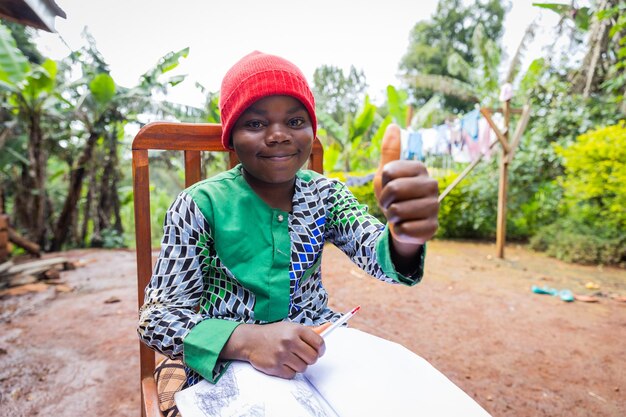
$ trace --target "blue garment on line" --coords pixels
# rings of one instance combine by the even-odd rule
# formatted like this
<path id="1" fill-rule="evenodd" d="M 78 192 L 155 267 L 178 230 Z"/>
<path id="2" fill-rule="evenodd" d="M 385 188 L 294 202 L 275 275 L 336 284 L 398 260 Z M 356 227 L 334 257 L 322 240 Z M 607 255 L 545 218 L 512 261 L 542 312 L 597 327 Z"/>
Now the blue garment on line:
<path id="1" fill-rule="evenodd" d="M 423 151 L 423 143 L 422 136 L 420 132 L 410 132 L 409 135 L 407 145 L 407 150 L 406 159 L 411 160 L 417 160 L 422 161 L 424 160 Z"/>
<path id="2" fill-rule="evenodd" d="M 478 109 L 475 109 L 465 115 L 461 120 L 461 130 L 467 133 L 468 136 L 474 141 L 478 141 L 479 123 L 480 113 Z"/>

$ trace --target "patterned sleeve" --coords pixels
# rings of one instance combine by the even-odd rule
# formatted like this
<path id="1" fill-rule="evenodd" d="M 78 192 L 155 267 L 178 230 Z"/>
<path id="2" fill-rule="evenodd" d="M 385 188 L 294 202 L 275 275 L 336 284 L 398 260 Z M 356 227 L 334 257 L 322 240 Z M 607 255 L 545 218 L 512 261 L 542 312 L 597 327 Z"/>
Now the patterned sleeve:
<path id="1" fill-rule="evenodd" d="M 203 291 L 201 247 L 198 243 L 202 235 L 208 233 L 209 227 L 204 217 L 189 195 L 181 193 L 167 211 L 164 224 L 164 233 L 160 253 L 149 284 L 146 288 L 144 304 L 140 310 L 138 332 L 144 343 L 171 358 L 183 358 L 183 340 L 189 331 L 202 320 L 202 316 L 196 312 Z"/>
<path id="2" fill-rule="evenodd" d="M 369 213 L 366 205 L 360 204 L 351 192 L 343 183 L 336 181 L 331 188 L 326 202 L 327 210 L 326 238 L 351 258 L 354 263 L 370 275 L 382 281 L 410 285 L 418 283 L 422 279 L 425 253 L 425 247 L 422 247 L 415 260 L 416 270 L 412 276 L 406 276 L 396 271 L 392 261 L 389 245 L 390 235 L 387 227 Z"/>

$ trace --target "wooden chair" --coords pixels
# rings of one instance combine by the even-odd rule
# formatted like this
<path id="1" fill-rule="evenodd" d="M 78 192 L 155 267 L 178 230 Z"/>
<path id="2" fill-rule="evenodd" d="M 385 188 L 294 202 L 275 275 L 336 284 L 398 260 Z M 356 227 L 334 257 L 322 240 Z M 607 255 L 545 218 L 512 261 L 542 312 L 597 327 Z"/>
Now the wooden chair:
<path id="1" fill-rule="evenodd" d="M 201 124 L 156 122 L 147 125 L 138 132 L 132 143 L 132 160 L 136 246 L 138 305 L 142 307 L 144 300 L 144 291 L 151 277 L 153 265 L 152 258 L 150 212 L 149 177 L 148 150 L 164 150 L 183 151 L 185 164 L 185 186 L 188 187 L 201 179 L 200 155 L 202 151 L 226 152 L 221 143 L 221 124 Z M 154 377 L 155 361 L 155 352 L 139 341 L 141 397 L 141 416 L 146 417 L 154 417 L 161 416 Z M 323 173 L 323 149 L 317 137 L 314 142 L 308 168 Z M 238 162 L 235 153 L 230 151 L 229 165 L 233 168 Z"/>

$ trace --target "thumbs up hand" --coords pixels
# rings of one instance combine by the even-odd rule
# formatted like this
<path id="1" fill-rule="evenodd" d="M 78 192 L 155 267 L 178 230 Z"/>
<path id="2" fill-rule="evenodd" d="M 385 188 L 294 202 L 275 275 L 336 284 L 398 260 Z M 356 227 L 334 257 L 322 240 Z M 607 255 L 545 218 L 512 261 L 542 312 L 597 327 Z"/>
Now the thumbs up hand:
<path id="1" fill-rule="evenodd" d="M 380 164 L 374 179 L 374 186 L 379 205 L 388 221 L 395 252 L 399 255 L 409 257 L 415 254 L 424 243 L 434 235 L 438 227 L 438 182 L 429 176 L 425 165 L 418 161 L 404 160 L 399 160 L 401 152 L 400 130 L 397 125 L 392 124 L 387 127 L 382 143 L 382 155 Z"/>

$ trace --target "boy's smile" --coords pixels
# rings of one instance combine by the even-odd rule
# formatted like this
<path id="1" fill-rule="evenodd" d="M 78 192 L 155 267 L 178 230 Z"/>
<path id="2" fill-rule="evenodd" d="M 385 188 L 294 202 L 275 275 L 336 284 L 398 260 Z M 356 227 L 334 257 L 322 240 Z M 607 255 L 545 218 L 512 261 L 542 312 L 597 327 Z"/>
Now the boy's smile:
<path id="1" fill-rule="evenodd" d="M 275 189 L 282 186 L 293 187 L 296 172 L 306 163 L 310 155 L 313 139 L 313 130 L 311 120 L 307 111 L 300 101 L 290 96 L 268 96 L 256 102 L 244 111 L 237 121 L 232 131 L 232 139 L 233 147 L 243 166 L 246 180 L 257 193 L 262 189 Z"/>

